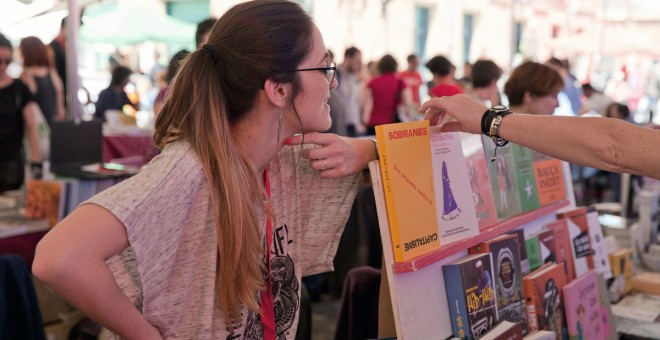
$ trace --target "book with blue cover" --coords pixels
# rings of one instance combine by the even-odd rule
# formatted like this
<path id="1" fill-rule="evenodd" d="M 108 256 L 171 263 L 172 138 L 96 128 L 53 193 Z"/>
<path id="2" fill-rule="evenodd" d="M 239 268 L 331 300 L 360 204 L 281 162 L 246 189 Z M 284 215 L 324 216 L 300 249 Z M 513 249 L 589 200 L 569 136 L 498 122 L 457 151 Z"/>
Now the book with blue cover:
<path id="1" fill-rule="evenodd" d="M 470 340 L 479 338 L 495 325 L 498 319 L 496 297 L 490 253 L 469 255 L 443 266 L 443 270 L 453 335 Z"/>

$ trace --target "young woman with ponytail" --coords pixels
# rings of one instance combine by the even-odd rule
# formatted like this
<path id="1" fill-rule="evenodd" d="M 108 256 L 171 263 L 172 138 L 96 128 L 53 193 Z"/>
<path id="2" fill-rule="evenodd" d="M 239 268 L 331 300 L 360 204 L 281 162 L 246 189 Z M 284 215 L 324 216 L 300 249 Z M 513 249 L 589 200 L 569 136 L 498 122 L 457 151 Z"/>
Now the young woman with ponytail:
<path id="1" fill-rule="evenodd" d="M 319 30 L 305 12 L 296 3 L 280 0 L 261 0 L 236 5 L 220 18 L 211 30 L 208 42 L 184 59 L 156 122 L 155 141 L 162 151 L 141 173 L 95 196 L 56 226 L 38 245 L 33 272 L 78 308 L 120 337 L 140 339 L 180 338 L 185 339 L 294 339 L 297 327 L 301 277 L 329 270 L 361 178 L 361 171 L 377 156 L 372 140 L 358 140 L 322 133 L 330 127 L 328 99 L 336 83 L 333 66 L 326 64 L 326 48 Z"/>

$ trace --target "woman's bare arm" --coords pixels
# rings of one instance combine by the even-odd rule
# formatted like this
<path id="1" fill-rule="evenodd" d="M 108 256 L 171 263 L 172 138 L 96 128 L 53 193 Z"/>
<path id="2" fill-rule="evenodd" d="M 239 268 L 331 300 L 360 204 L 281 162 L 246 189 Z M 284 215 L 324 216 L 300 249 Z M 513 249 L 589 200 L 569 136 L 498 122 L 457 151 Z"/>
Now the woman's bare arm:
<path id="1" fill-rule="evenodd" d="M 123 224 L 104 208 L 90 203 L 79 208 L 53 228 L 38 244 L 32 269 L 35 276 L 42 280 L 68 301 L 92 318 L 122 337 L 129 339 L 161 339 L 160 333 L 143 316 L 119 288 L 105 260 L 125 249 L 129 244 Z"/>
<path id="2" fill-rule="evenodd" d="M 518 114 L 505 116 L 500 125 L 499 135 L 512 142 L 569 162 L 615 172 L 626 172 L 660 179 L 660 152 L 652 150 L 660 144 L 660 131 L 641 127 L 619 120 L 606 118 L 567 117 Z M 484 106 L 463 95 L 430 99 L 419 108 L 433 124 L 446 112 L 456 120 L 442 124 L 440 129 L 444 131 L 461 131 L 481 134 L 481 117 L 486 110 Z"/>

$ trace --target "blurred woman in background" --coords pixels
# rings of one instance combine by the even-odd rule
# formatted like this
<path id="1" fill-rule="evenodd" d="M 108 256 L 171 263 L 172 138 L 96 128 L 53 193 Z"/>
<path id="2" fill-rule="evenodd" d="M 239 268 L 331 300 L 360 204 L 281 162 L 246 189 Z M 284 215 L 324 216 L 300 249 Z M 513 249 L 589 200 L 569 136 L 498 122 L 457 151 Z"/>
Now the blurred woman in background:
<path id="1" fill-rule="evenodd" d="M 65 118 L 64 93 L 62 82 L 56 70 L 50 61 L 48 49 L 38 37 L 31 36 L 22 39 L 19 46 L 19 50 L 23 63 L 23 72 L 20 78 L 29 88 L 39 106 L 48 125 L 50 126 L 53 120 L 62 120 Z"/>
<path id="2" fill-rule="evenodd" d="M 39 163 L 41 159 L 35 120 L 35 115 L 39 114 L 39 108 L 27 86 L 20 80 L 11 78 L 6 72 L 9 65 L 12 61 L 13 48 L 9 40 L 0 34 L 0 192 L 19 189 L 24 182 L 24 162 L 23 141 L 26 131 L 29 143 L 29 162 Z"/>

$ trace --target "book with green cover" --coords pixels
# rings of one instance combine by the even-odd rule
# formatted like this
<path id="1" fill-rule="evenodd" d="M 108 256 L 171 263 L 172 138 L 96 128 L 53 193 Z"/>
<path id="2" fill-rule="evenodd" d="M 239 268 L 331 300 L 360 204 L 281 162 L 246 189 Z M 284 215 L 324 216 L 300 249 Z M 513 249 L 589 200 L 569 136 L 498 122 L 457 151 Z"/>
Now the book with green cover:
<path id="1" fill-rule="evenodd" d="M 511 144 L 504 147 L 498 147 L 495 158 L 495 145 L 489 137 L 483 136 L 484 140 L 484 145 L 493 196 L 498 219 L 505 219 L 520 214 L 522 211 L 518 190 L 518 184 L 515 171 L 515 164 Z"/>
<path id="2" fill-rule="evenodd" d="M 537 235 L 535 235 L 530 237 L 526 238 L 525 243 L 527 253 L 530 272 L 532 272 L 542 266 L 543 262 L 541 255 L 539 240 Z"/>
<path id="3" fill-rule="evenodd" d="M 514 160 L 518 191 L 522 212 L 528 212 L 539 208 L 540 206 L 534 166 L 533 151 L 523 146 L 513 144 L 511 147 Z"/>

